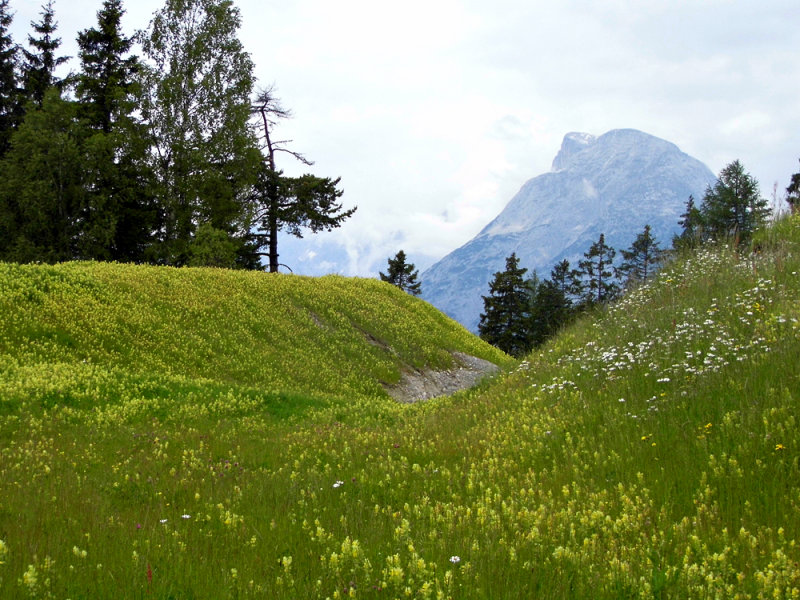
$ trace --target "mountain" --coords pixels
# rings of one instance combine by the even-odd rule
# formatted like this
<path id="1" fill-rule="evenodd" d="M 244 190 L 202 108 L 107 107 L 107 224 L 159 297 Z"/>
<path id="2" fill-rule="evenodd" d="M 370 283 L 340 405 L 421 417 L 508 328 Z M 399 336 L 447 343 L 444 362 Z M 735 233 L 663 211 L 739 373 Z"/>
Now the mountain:
<path id="1" fill-rule="evenodd" d="M 514 251 L 520 259 L 520 265 L 547 279 L 554 264 L 566 258 L 574 267 L 603 232 L 607 243 L 617 249 L 627 249 L 647 223 L 663 248 L 670 247 L 672 235 L 680 229 L 678 222 L 690 194 L 700 201 L 707 186 L 715 183 L 716 177 L 702 162 L 687 155 L 670 142 L 633 129 L 618 129 L 597 137 L 586 133 L 567 133 L 552 165 L 552 170 L 526 182 L 501 213 L 474 238 L 433 265 L 421 275 L 423 298 L 475 332 L 483 306 L 482 296 L 489 294 L 489 283 L 494 273 L 503 269 L 505 258 Z"/>

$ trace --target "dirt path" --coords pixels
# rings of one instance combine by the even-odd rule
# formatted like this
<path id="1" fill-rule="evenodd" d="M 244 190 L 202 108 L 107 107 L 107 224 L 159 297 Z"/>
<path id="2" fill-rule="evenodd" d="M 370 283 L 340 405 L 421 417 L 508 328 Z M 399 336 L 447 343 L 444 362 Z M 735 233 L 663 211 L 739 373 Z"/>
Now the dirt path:
<path id="1" fill-rule="evenodd" d="M 399 383 L 391 386 L 385 386 L 389 395 L 401 402 L 412 402 L 450 394 L 472 387 L 484 377 L 499 372 L 500 368 L 488 361 L 458 352 L 453 352 L 455 363 L 451 369 L 439 371 L 433 370 L 416 370 L 404 372 Z"/>

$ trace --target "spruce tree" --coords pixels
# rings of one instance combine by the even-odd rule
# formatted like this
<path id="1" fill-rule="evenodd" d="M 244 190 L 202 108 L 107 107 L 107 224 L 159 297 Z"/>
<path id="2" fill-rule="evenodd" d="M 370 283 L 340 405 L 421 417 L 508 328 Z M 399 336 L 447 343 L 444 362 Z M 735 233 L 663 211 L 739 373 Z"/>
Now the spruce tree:
<path id="1" fill-rule="evenodd" d="M 54 0 L 48 0 L 46 4 L 42 5 L 41 21 L 30 23 L 37 36 L 28 35 L 28 44 L 32 50 L 23 50 L 22 80 L 25 97 L 28 101 L 33 101 L 38 107 L 42 106 L 46 92 L 55 85 L 61 91 L 65 84 L 65 80 L 58 78 L 55 73 L 57 68 L 68 61 L 68 57 L 56 55 L 62 40 L 56 36 L 58 23 L 55 19 Z"/>
<path id="2" fill-rule="evenodd" d="M 10 145 L 11 136 L 21 120 L 21 112 L 17 72 L 17 47 L 12 38 L 9 31 L 13 18 L 10 7 L 9 0 L 0 0 L 0 158 L 5 155 Z"/>
<path id="3" fill-rule="evenodd" d="M 479 334 L 482 339 L 510 355 L 519 357 L 529 351 L 533 345 L 530 335 L 531 306 L 530 289 L 524 278 L 527 269 L 519 267 L 519 260 L 514 253 L 506 259 L 505 271 L 495 273 L 489 289 L 489 296 L 483 296 L 484 312 L 480 315 Z"/>
<path id="4" fill-rule="evenodd" d="M 584 255 L 584 260 L 580 261 L 578 272 L 580 276 L 583 293 L 583 301 L 585 305 L 602 304 L 611 301 L 619 291 L 619 285 L 614 281 L 615 271 L 613 262 L 617 252 L 605 243 L 605 235 L 601 233 L 599 238 Z"/>
<path id="5" fill-rule="evenodd" d="M 645 225 L 643 232 L 638 235 L 628 250 L 621 250 L 623 261 L 620 267 L 620 272 L 626 276 L 626 283 L 644 282 L 654 274 L 663 257 L 663 253 L 658 242 L 652 234 L 650 225 Z"/>
<path id="6" fill-rule="evenodd" d="M 737 160 L 723 168 L 715 185 L 707 189 L 700 210 L 705 224 L 711 237 L 716 239 L 733 238 L 739 241 L 747 241 L 754 231 L 765 222 L 770 212 L 767 200 L 761 197 L 757 180 L 746 172 L 741 162 Z"/>
<path id="7" fill-rule="evenodd" d="M 581 285 L 578 271 L 570 268 L 570 264 L 568 260 L 564 259 L 555 265 L 551 271 L 550 278 L 550 282 L 558 289 L 565 299 L 570 308 L 573 303 L 581 294 Z"/>
<path id="8" fill-rule="evenodd" d="M 151 176 L 146 161 L 147 148 L 144 127 L 135 119 L 137 85 L 135 78 L 140 69 L 138 57 L 128 55 L 134 42 L 122 33 L 121 22 L 124 11 L 121 0 L 105 0 L 97 16 L 97 27 L 79 32 L 78 41 L 81 70 L 77 77 L 76 93 L 79 104 L 79 114 L 87 136 L 84 144 L 87 187 L 86 202 L 82 212 L 85 230 L 82 240 L 85 255 L 93 258 L 126 261 L 143 260 L 156 226 L 156 211 L 150 185 Z"/>
<path id="9" fill-rule="evenodd" d="M 790 183 L 786 190 L 787 193 L 786 200 L 790 207 L 792 212 L 797 212 L 800 208 L 800 172 L 792 174 Z"/>
<path id="10" fill-rule="evenodd" d="M 566 295 L 562 286 L 552 280 L 543 280 L 534 286 L 532 292 L 532 301 L 529 329 L 530 340 L 533 346 L 539 346 L 554 335 L 571 319 L 572 313 L 571 301 Z"/>
<path id="11" fill-rule="evenodd" d="M 379 273 L 381 280 L 396 286 L 402 290 L 413 295 L 420 295 L 420 282 L 417 281 L 418 273 L 413 263 L 406 263 L 406 256 L 404 250 L 399 250 L 394 259 L 388 259 L 388 271 L 385 275 L 382 271 Z"/>
<path id="12" fill-rule="evenodd" d="M 686 204 L 685 212 L 680 215 L 681 219 L 678 223 L 682 228 L 681 233 L 673 236 L 672 244 L 674 249 L 679 250 L 696 248 L 704 239 L 705 235 L 703 223 L 703 217 L 700 209 L 696 207 L 694 197 L 690 195 Z"/>

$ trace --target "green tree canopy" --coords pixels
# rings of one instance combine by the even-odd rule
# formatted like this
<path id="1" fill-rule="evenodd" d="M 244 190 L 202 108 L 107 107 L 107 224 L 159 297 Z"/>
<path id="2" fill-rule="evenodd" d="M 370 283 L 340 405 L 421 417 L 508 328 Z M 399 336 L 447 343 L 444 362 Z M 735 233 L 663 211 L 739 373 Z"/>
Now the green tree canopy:
<path id="1" fill-rule="evenodd" d="M 11 135 L 18 125 L 21 118 L 21 111 L 17 72 L 17 47 L 10 34 L 9 29 L 13 21 L 9 0 L 0 0 L 0 159 L 5 154 L 10 146 Z"/>
<path id="2" fill-rule="evenodd" d="M 584 303 L 588 305 L 606 303 L 615 298 L 619 291 L 619 287 L 614 278 L 615 271 L 613 262 L 617 252 L 606 244 L 604 234 L 601 233 L 598 239 L 584 255 L 584 259 L 579 262 L 578 274 L 581 280 L 583 299 Z"/>
<path id="3" fill-rule="evenodd" d="M 800 171 L 791 176 L 791 180 L 789 185 L 786 189 L 787 194 L 786 199 L 790 206 L 793 212 L 800 210 Z"/>
<path id="4" fill-rule="evenodd" d="M 79 115 L 86 138 L 83 145 L 85 160 L 84 165 L 87 193 L 83 210 L 86 227 L 83 242 L 92 258 L 124 261 L 144 259 L 156 225 L 157 212 L 152 195 L 152 174 L 147 163 L 147 142 L 145 128 L 135 119 L 137 84 L 135 78 L 140 69 L 138 57 L 128 55 L 134 42 L 122 33 L 121 22 L 124 11 L 121 0 L 104 0 L 101 10 L 97 14 L 97 26 L 79 33 L 78 41 L 81 70 L 77 77 L 76 92 L 79 104 Z"/>
<path id="5" fill-rule="evenodd" d="M 245 236 L 248 225 L 248 199 L 260 159 L 256 140 L 250 124 L 250 95 L 253 84 L 253 62 L 236 35 L 241 19 L 239 10 L 228 0 L 166 0 L 164 7 L 157 12 L 141 39 L 144 56 L 149 60 L 141 76 L 143 92 L 139 108 L 149 129 L 152 142 L 153 169 L 157 180 L 157 197 L 163 219 L 159 230 L 159 261 L 174 264 L 185 264 L 188 258 L 188 249 L 197 223 L 204 222 L 232 236 Z"/>
<path id="6" fill-rule="evenodd" d="M 715 185 L 707 189 L 700 209 L 703 221 L 710 237 L 720 239 L 729 237 L 744 241 L 750 237 L 754 230 L 765 222 L 770 213 L 767 200 L 761 197 L 757 180 L 746 172 L 741 162 L 737 160 L 723 168 Z"/>
<path id="7" fill-rule="evenodd" d="M 55 72 L 58 67 L 68 61 L 69 57 L 56 55 L 62 40 L 56 36 L 58 23 L 55 19 L 53 0 L 49 0 L 42 6 L 41 21 L 30 23 L 37 36 L 28 35 L 28 44 L 32 50 L 23 50 L 24 59 L 22 67 L 23 85 L 26 98 L 41 107 L 46 93 L 52 87 L 63 88 L 65 81 L 57 77 Z"/>
<path id="8" fill-rule="evenodd" d="M 406 255 L 403 250 L 399 250 L 394 258 L 388 259 L 388 269 L 386 274 L 380 271 L 379 275 L 382 281 L 385 281 L 400 288 L 400 289 L 413 295 L 420 295 L 420 282 L 417 281 L 418 273 L 413 263 L 406 263 Z"/>
<path id="9" fill-rule="evenodd" d="M 82 227 L 81 210 L 84 202 L 83 159 L 80 147 L 81 133 L 76 116 L 76 104 L 62 99 L 57 88 L 51 88 L 45 95 L 42 107 L 28 110 L 22 123 L 12 139 L 12 146 L 0 166 L 3 177 L 0 181 L 0 229 L 0 255 L 5 260 L 24 262 L 36 261 L 53 262 L 82 258 L 80 244 Z"/>
<path id="10" fill-rule="evenodd" d="M 625 275 L 627 283 L 644 282 L 654 274 L 663 258 L 663 252 L 659 243 L 652 234 L 650 225 L 645 225 L 644 230 L 636 238 L 628 250 L 621 250 L 623 261 L 620 267 L 621 273 Z"/>
<path id="11" fill-rule="evenodd" d="M 513 356 L 521 356 L 531 349 L 530 325 L 531 315 L 530 287 L 524 278 L 527 269 L 519 267 L 519 260 L 514 253 L 506 259 L 506 270 L 495 273 L 490 285 L 489 296 L 483 296 L 484 312 L 480 315 L 479 334 L 482 339 Z"/>

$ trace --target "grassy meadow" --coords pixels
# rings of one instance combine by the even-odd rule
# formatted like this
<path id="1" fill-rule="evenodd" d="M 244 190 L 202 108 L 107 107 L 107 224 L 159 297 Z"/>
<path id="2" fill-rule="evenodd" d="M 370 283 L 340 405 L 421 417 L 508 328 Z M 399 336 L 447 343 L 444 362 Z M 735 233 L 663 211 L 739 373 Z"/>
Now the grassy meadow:
<path id="1" fill-rule="evenodd" d="M 676 262 L 613 306 L 579 321 L 522 362 L 512 361 L 420 301 L 378 281 L 329 277 L 319 279 L 217 270 L 78 263 L 53 266 L 0 264 L 0 597 L 5 598 L 677 598 L 800 598 L 800 413 L 800 218 L 787 218 L 758 236 L 754 253 L 710 248 Z M 383 391 L 406 367 L 449 367 L 451 350 L 472 354 L 502 365 L 505 373 L 464 393 L 409 405 L 395 402 Z"/>

